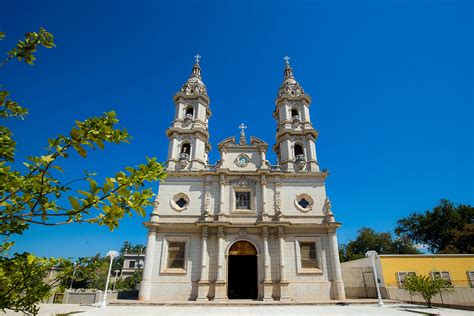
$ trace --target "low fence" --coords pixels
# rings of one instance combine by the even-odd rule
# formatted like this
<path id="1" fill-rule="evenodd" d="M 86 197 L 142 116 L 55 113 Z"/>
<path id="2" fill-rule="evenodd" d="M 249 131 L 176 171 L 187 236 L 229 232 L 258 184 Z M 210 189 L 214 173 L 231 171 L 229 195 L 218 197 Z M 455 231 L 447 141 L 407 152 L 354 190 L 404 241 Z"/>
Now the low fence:
<path id="1" fill-rule="evenodd" d="M 81 290 L 66 291 L 64 294 L 64 298 L 62 302 L 64 304 L 74 304 L 91 305 L 98 302 L 102 301 L 103 297 L 103 291 Z M 111 295 L 113 292 L 109 291 L 108 295 Z"/>
<path id="2" fill-rule="evenodd" d="M 346 296 L 348 298 L 376 298 L 377 296 L 373 271 L 372 268 L 364 267 L 342 267 L 342 275 L 344 283 Z M 457 307 L 470 307 L 470 309 L 474 308 L 474 288 L 454 286 L 453 293 L 444 292 L 440 295 L 435 296 L 432 301 L 434 304 L 439 305 Z M 407 291 L 403 289 L 395 287 L 386 287 L 381 284 L 380 289 L 382 298 L 384 298 L 416 303 L 425 303 L 424 299 L 418 295 L 412 295 Z"/>
<path id="3" fill-rule="evenodd" d="M 90 305 L 101 302 L 103 299 L 103 291 L 97 290 L 75 290 L 67 291 L 63 293 L 57 293 L 51 298 L 49 303 L 77 304 Z M 126 291 L 108 291 L 107 296 L 107 301 L 125 299 L 129 300 L 138 299 L 138 291 L 134 290 L 128 290 Z"/>
<path id="4" fill-rule="evenodd" d="M 453 293 L 444 292 L 439 295 L 437 295 L 432 299 L 432 303 L 439 305 L 457 307 L 470 307 L 469 309 L 474 309 L 474 288 L 460 287 L 453 287 Z M 402 301 L 418 303 L 423 303 L 426 301 L 419 295 L 412 295 L 407 291 L 403 289 L 397 288 L 387 288 L 388 292 L 389 298 Z"/>

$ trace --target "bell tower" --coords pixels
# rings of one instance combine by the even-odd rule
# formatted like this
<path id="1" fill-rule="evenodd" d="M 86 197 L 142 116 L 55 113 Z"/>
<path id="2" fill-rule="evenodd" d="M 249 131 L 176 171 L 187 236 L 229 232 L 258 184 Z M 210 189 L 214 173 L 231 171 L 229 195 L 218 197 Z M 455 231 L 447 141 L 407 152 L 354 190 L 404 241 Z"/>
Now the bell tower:
<path id="1" fill-rule="evenodd" d="M 188 171 L 205 169 L 208 162 L 208 154 L 211 148 L 209 141 L 208 119 L 212 115 L 209 107 L 210 101 L 206 88 L 201 78 L 200 55 L 196 55 L 192 72 L 189 78 L 175 95 L 173 99 L 175 106 L 175 114 L 172 126 L 167 129 L 167 135 L 169 139 L 167 170 L 184 170 Z"/>
<path id="2" fill-rule="evenodd" d="M 277 97 L 275 102 L 276 106 L 273 114 L 277 122 L 276 141 L 274 148 L 278 158 L 282 169 L 287 171 L 310 172 L 319 172 L 319 165 L 317 161 L 315 143 L 319 133 L 312 126 L 309 109 L 311 101 L 311 97 L 305 93 L 300 84 L 295 80 L 292 69 L 289 62 L 290 57 L 285 57 L 284 79 L 279 89 Z"/>

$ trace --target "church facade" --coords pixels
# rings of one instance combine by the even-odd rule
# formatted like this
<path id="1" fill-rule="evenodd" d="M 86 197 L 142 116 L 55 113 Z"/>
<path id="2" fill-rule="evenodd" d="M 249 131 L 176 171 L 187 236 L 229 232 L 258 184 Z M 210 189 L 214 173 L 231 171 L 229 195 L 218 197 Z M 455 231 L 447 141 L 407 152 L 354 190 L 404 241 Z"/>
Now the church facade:
<path id="1" fill-rule="evenodd" d="M 274 166 L 266 158 L 268 144 L 257 137 L 247 138 L 242 124 L 239 140 L 231 136 L 218 144 L 220 159 L 214 166 L 208 163 L 208 154 L 211 149 L 208 126 L 211 115 L 210 102 L 205 85 L 202 81 L 198 55 L 190 77 L 174 97 L 175 113 L 171 127 L 167 131 L 169 142 L 166 180 L 162 183 L 149 221 L 143 223 L 148 230 L 145 264 L 139 295 L 139 300 L 164 302 L 168 301 L 250 299 L 269 301 L 315 301 L 345 298 L 339 258 L 336 231 L 341 224 L 335 221 L 325 190 L 325 180 L 329 173 L 320 170 L 316 154 L 316 140 L 319 133 L 314 129 L 310 116 L 311 99 L 294 77 L 292 69 L 286 57 L 283 81 L 278 91 L 273 116 L 276 121 L 276 143 L 273 148 L 279 160 Z"/>

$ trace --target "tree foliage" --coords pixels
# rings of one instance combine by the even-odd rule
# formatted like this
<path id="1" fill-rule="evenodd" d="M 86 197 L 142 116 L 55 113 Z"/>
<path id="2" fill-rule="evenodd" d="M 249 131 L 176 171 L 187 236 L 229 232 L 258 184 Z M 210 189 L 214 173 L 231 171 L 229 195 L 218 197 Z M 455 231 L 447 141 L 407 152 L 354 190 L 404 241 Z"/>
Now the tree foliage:
<path id="1" fill-rule="evenodd" d="M 113 176 L 99 181 L 96 174 L 86 171 L 81 178 L 68 179 L 68 172 L 61 167 L 61 163 L 75 153 L 85 158 L 90 150 L 103 149 L 106 143 L 129 143 L 131 138 L 127 131 L 117 127 L 118 121 L 115 112 L 111 111 L 99 116 L 76 122 L 70 132 L 48 140 L 48 145 L 41 155 L 27 157 L 26 161 L 20 162 L 15 160 L 16 143 L 13 138 L 13 132 L 7 127 L 0 124 L 0 235 L 4 237 L 0 245 L 0 310 L 10 309 L 27 313 L 36 314 L 38 310 L 37 303 L 50 295 L 54 285 L 67 283 L 74 267 L 70 260 L 47 258 L 40 258 L 28 253 L 8 255 L 8 251 L 13 244 L 11 238 L 24 232 L 32 225 L 54 226 L 75 223 L 90 223 L 107 226 L 111 230 L 117 227 L 119 220 L 125 216 L 134 214 L 145 215 L 145 208 L 152 205 L 153 189 L 145 187 L 146 182 L 156 182 L 165 176 L 163 167 L 153 158 L 147 158 L 145 163 L 119 171 Z M 55 46 L 53 35 L 41 27 L 39 32 L 30 32 L 7 53 L 8 57 L 0 63 L 0 68 L 15 59 L 33 66 L 38 47 L 51 48 Z M 0 90 L 0 119 L 23 118 L 29 113 L 27 109 L 11 99 L 8 90 Z M 85 259 L 84 267 L 79 273 L 79 277 L 95 272 L 95 287 L 102 287 L 99 283 L 104 264 L 100 259 Z M 46 276 L 54 268 L 59 271 L 53 280 L 46 281 Z M 0 40 L 5 39 L 5 34 L 0 31 Z"/>
<path id="2" fill-rule="evenodd" d="M 74 152 L 85 158 L 89 149 L 103 149 L 105 143 L 128 143 L 131 138 L 126 130 L 117 128 L 118 119 L 112 110 L 99 117 L 90 118 L 83 121 L 76 121 L 75 125 L 67 135 L 61 135 L 48 140 L 48 146 L 42 155 L 30 156 L 22 164 L 23 168 L 18 168 L 14 160 L 15 146 L 11 131 L 5 126 L 0 126 L 0 234 L 6 237 L 22 233 L 32 224 L 36 224 L 52 226 L 73 223 L 95 223 L 108 226 L 111 230 L 118 226 L 118 221 L 126 214 L 130 215 L 134 212 L 143 216 L 145 212 L 145 207 L 150 206 L 153 193 L 151 188 L 144 188 L 145 182 L 157 181 L 165 176 L 164 169 L 154 158 L 147 159 L 145 163 L 135 167 L 127 167 L 116 173 L 114 177 L 107 177 L 99 184 L 94 173 L 86 172 L 83 178 L 63 180 L 66 174 L 60 163 Z M 9 57 L 3 63 L 14 58 L 32 65 L 37 45 L 42 45 L 49 48 L 54 46 L 52 35 L 41 28 L 39 33 L 27 33 L 24 41 L 20 41 L 15 48 L 8 53 Z M 5 118 L 26 116 L 27 110 L 8 98 L 8 91 L 0 91 L 0 117 Z M 75 191 L 72 185 L 76 185 L 86 181 L 88 186 L 80 185 Z M 2 246 L 3 252 L 12 244 L 4 242 Z M 69 203 L 58 203 L 66 199 Z"/>
<path id="3" fill-rule="evenodd" d="M 437 295 L 443 292 L 452 292 L 452 285 L 447 281 L 441 278 L 432 278 L 428 276 L 418 275 L 410 275 L 404 278 L 403 288 L 408 291 L 409 291 L 411 295 L 420 294 L 427 303 L 430 308 L 432 307 L 432 298 Z"/>
<path id="4" fill-rule="evenodd" d="M 379 254 L 414 254 L 419 253 L 417 249 L 414 246 L 411 240 L 405 236 L 393 239 L 391 234 L 388 232 L 377 233 L 371 228 L 364 227 L 359 230 L 357 236 L 354 240 L 350 240 L 347 244 L 340 246 L 340 257 L 341 261 L 347 261 L 359 259 L 364 257 L 366 252 L 370 250 L 375 250 Z"/>
<path id="5" fill-rule="evenodd" d="M 31 314 L 36 314 L 39 309 L 37 302 L 47 298 L 53 294 L 52 290 L 61 284 L 62 277 L 71 272 L 71 265 L 65 260 L 59 259 L 35 257 L 34 255 L 28 253 L 16 254 L 11 258 L 0 256 L 0 310 L 10 309 L 19 312 Z M 51 278 L 47 276 L 54 271 L 58 271 L 58 275 Z M 54 268 L 59 270 L 52 270 Z"/>
<path id="6" fill-rule="evenodd" d="M 474 207 L 462 204 L 457 205 L 445 199 L 431 210 L 427 210 L 423 213 L 414 212 L 408 216 L 403 218 L 398 221 L 395 231 L 399 236 L 406 236 L 418 243 L 427 245 L 429 249 L 432 253 L 473 253 L 474 237 Z"/>

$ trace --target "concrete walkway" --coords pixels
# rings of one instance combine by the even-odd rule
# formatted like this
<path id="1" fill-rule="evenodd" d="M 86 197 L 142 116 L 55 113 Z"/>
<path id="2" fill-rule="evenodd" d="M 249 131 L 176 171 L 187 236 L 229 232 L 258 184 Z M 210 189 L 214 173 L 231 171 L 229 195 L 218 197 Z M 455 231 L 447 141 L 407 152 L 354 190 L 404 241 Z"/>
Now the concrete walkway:
<path id="1" fill-rule="evenodd" d="M 79 316 L 84 315 L 138 315 L 145 316 L 149 315 L 160 316 L 204 315 L 209 316 L 273 316 L 290 315 L 305 316 L 348 315 L 352 316 L 375 315 L 389 316 L 406 315 L 416 316 L 419 315 L 444 315 L 448 316 L 469 315 L 474 315 L 474 312 L 452 309 L 441 308 L 431 309 L 421 306 L 406 304 L 391 304 L 381 307 L 371 304 L 341 306 L 337 305 L 282 305 L 278 306 L 272 305 L 244 306 L 171 306 L 164 305 L 158 306 L 112 306 L 102 307 L 84 306 L 68 304 L 41 304 L 39 315 L 49 315 L 53 316 L 66 315 L 75 315 Z M 22 315 L 19 313 L 10 313 L 5 315 Z"/>

